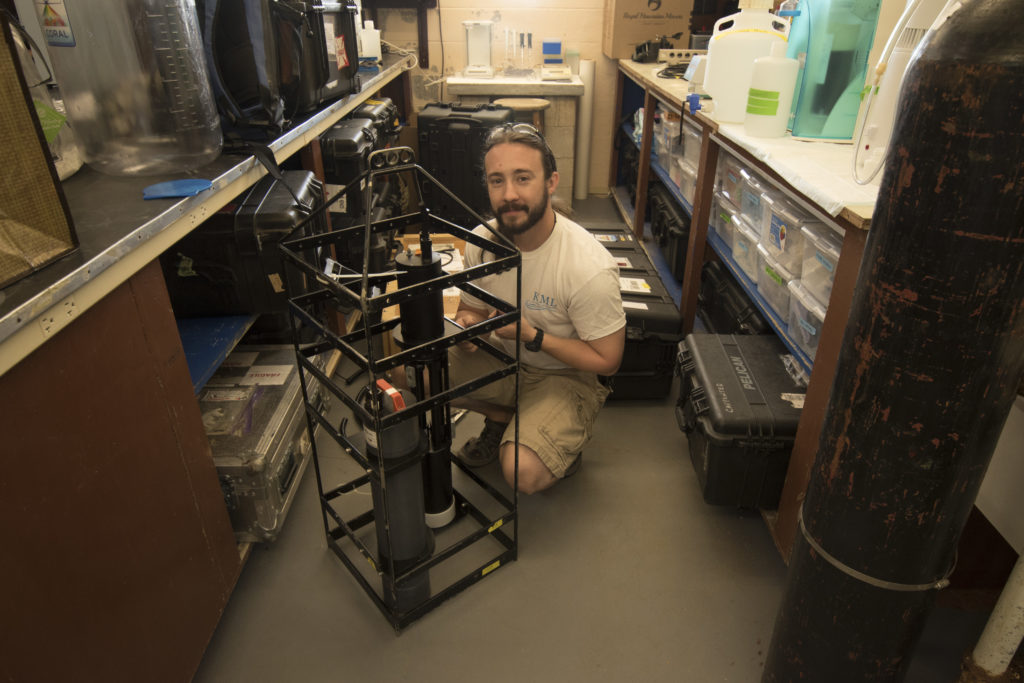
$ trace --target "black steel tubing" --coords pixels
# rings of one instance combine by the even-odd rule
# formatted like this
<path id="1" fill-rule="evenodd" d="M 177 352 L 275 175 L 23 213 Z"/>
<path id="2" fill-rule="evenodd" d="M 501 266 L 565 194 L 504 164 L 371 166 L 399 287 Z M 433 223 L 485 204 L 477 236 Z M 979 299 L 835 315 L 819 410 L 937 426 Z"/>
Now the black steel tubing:
<path id="1" fill-rule="evenodd" d="M 909 71 L 844 339 L 803 513 L 806 533 L 799 533 L 762 681 L 899 681 L 904 678 L 911 654 L 932 606 L 936 590 L 953 565 L 958 541 L 1017 390 L 1024 363 L 1024 41 L 1018 27 L 1024 25 L 1024 4 L 1016 0 L 972 0 L 938 30 Z"/>

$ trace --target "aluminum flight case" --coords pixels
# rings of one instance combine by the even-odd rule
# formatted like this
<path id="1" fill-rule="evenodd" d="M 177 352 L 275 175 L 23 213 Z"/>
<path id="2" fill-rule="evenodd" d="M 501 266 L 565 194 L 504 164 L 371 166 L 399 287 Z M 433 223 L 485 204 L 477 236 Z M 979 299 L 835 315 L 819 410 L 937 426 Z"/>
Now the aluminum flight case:
<path id="1" fill-rule="evenodd" d="M 293 345 L 237 346 L 199 393 L 199 406 L 236 538 L 240 542 L 271 542 L 279 535 L 312 450 L 308 434 L 299 374 Z M 315 387 L 316 401 L 324 400 L 327 393 Z M 323 366 L 323 358 L 316 362 Z"/>
<path id="2" fill-rule="evenodd" d="M 686 434 L 690 456 L 705 503 L 750 508 L 775 509 L 778 505 L 805 396 L 805 389 L 790 376 L 785 361 L 788 351 L 775 335 L 721 335 L 691 333 L 679 344 L 678 369 L 680 380 L 676 417 L 680 429 Z"/>

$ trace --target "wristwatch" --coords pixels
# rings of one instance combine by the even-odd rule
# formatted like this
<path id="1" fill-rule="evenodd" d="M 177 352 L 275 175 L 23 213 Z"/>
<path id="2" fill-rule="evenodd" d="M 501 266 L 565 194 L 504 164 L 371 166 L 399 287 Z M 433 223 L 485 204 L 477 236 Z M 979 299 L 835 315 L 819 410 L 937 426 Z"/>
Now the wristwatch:
<path id="1" fill-rule="evenodd" d="M 532 352 L 540 352 L 544 334 L 543 328 L 535 328 L 536 333 L 534 339 L 524 344 L 525 349 Z"/>

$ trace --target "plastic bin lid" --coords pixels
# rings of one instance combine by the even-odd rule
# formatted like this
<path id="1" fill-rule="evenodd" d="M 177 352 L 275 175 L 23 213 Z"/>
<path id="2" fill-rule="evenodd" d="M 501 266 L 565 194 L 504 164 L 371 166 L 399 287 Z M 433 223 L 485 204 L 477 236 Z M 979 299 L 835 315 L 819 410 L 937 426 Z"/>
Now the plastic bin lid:
<path id="1" fill-rule="evenodd" d="M 782 279 L 788 282 L 794 280 L 794 274 L 788 269 L 780 264 L 767 250 L 764 245 L 758 242 L 757 248 L 759 253 L 765 260 L 767 266 L 772 268 Z"/>
<path id="2" fill-rule="evenodd" d="M 762 193 L 762 201 L 768 202 L 768 210 L 773 213 L 784 217 L 792 225 L 800 224 L 810 222 L 808 214 L 801 209 L 786 197 L 772 192 L 766 191 Z"/>
<path id="3" fill-rule="evenodd" d="M 738 230 L 752 242 L 757 243 L 760 247 L 758 231 L 754 227 L 750 225 L 746 218 L 740 213 L 734 213 L 732 216 L 732 220 Z"/>
<path id="4" fill-rule="evenodd" d="M 802 279 L 792 279 L 787 285 L 792 295 L 796 297 L 803 306 L 811 312 L 814 316 L 823 321 L 826 315 L 826 309 L 810 292 L 803 284 Z"/>
<path id="5" fill-rule="evenodd" d="M 729 212 L 730 215 L 736 215 L 740 213 L 739 207 L 735 204 L 730 196 L 722 190 L 716 189 L 713 193 L 713 198 L 718 204 L 721 209 Z"/>
<path id="6" fill-rule="evenodd" d="M 675 161 L 680 168 L 683 173 L 688 176 L 696 176 L 697 172 L 693 165 L 683 157 L 675 158 Z"/>
<path id="7" fill-rule="evenodd" d="M 811 241 L 816 249 L 827 254 L 833 258 L 833 260 L 838 260 L 841 251 L 842 243 L 839 237 L 834 230 L 822 222 L 812 221 L 807 221 L 802 225 L 801 229 L 805 237 Z"/>

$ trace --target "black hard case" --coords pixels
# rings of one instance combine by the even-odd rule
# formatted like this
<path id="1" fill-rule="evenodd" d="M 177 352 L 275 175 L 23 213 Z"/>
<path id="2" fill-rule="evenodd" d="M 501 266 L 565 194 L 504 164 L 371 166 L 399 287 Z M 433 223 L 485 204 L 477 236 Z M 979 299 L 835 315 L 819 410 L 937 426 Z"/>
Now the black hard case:
<path id="1" fill-rule="evenodd" d="M 698 296 L 698 314 L 709 332 L 721 334 L 774 334 L 772 328 L 750 298 L 735 279 L 719 261 L 707 261 L 702 268 L 700 289 Z"/>
<path id="2" fill-rule="evenodd" d="M 329 101 L 360 90 L 358 71 L 358 49 L 356 24 L 359 7 L 352 2 L 348 0 L 344 2 L 321 2 L 323 16 L 324 36 L 327 43 L 327 67 L 328 77 L 319 95 L 320 102 Z"/>
<path id="3" fill-rule="evenodd" d="M 291 117 L 317 109 L 323 103 L 358 90 L 358 50 L 354 19 L 359 9 L 354 4 L 322 2 L 318 0 L 282 0 L 276 4 L 277 13 L 288 19 L 276 23 L 287 116 Z"/>
<path id="4" fill-rule="evenodd" d="M 368 155 L 379 147 L 376 122 L 372 119 L 354 115 L 340 121 L 322 134 L 320 140 L 326 183 L 344 185 L 348 184 L 360 174 L 368 169 Z"/>
<path id="5" fill-rule="evenodd" d="M 386 147 L 395 143 L 402 128 L 398 108 L 390 98 L 386 97 L 368 99 L 351 113 L 352 118 L 360 118 L 369 119 L 374 122 L 374 127 L 379 147 Z"/>
<path id="6" fill-rule="evenodd" d="M 417 120 L 420 165 L 464 203 L 483 216 L 491 214 L 490 203 L 483 177 L 483 144 L 489 132 L 499 125 L 513 121 L 513 111 L 509 108 L 492 105 L 465 106 L 445 103 L 427 104 L 419 113 Z M 471 228 L 471 217 L 446 195 L 433 187 L 425 186 L 423 198 L 428 208 L 441 217 Z"/>
<path id="7" fill-rule="evenodd" d="M 667 189 L 659 185 L 650 194 L 651 212 L 650 216 L 652 233 L 662 248 L 665 259 L 673 276 L 678 280 L 682 280 L 684 273 L 691 221 L 690 217 L 685 213 Z"/>
<path id="8" fill-rule="evenodd" d="M 272 177 L 265 177 L 162 254 L 160 259 L 175 315 L 179 318 L 245 314 L 262 314 L 252 328 L 252 335 L 264 343 L 291 341 L 283 266 L 277 244 L 289 234 L 323 201 L 323 187 L 310 171 L 283 171 L 283 178 L 288 187 Z M 321 218 L 306 224 L 304 234 L 326 232 Z M 302 291 L 302 283 L 288 283 L 298 291 Z M 297 204 L 289 189 L 300 199 Z"/>
<path id="9" fill-rule="evenodd" d="M 199 393 L 199 406 L 236 538 L 240 542 L 267 542 L 275 540 L 281 529 L 310 456 L 311 448 L 293 345 L 237 346 Z M 316 405 L 326 398 L 314 382 L 311 399 Z M 323 358 L 313 360 L 323 369 Z"/>
<path id="10" fill-rule="evenodd" d="M 677 422 L 687 437 L 691 460 L 696 472 L 704 499 L 707 503 L 752 508 L 772 509 L 777 508 L 806 391 L 789 375 L 784 361 L 787 351 L 775 335 L 721 335 L 692 333 L 679 344 L 678 367 L 680 382 L 676 413 Z"/>

